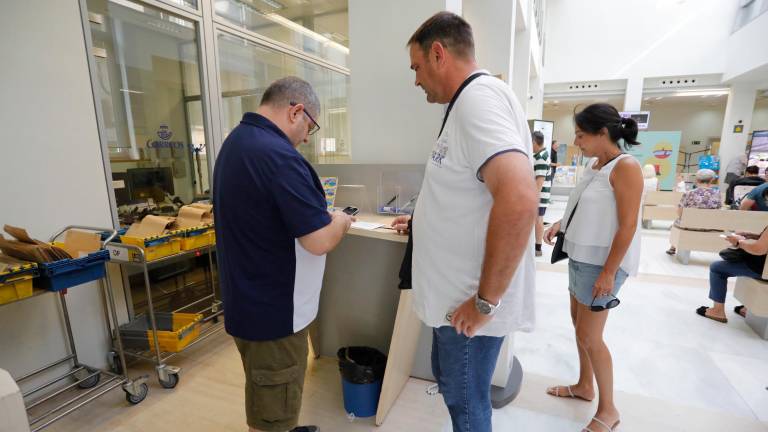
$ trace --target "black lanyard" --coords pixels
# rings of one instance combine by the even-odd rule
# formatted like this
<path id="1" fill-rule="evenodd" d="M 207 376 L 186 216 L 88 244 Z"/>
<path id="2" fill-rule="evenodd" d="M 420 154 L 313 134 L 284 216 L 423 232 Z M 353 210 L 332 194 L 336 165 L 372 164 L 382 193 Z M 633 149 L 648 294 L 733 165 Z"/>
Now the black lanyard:
<path id="1" fill-rule="evenodd" d="M 462 83 L 453 96 L 446 110 L 445 114 L 440 131 L 438 135 L 438 139 L 441 136 L 451 110 L 456 101 L 463 90 L 467 86 L 474 80 L 479 77 L 488 74 L 484 72 L 479 72 L 470 76 Z"/>

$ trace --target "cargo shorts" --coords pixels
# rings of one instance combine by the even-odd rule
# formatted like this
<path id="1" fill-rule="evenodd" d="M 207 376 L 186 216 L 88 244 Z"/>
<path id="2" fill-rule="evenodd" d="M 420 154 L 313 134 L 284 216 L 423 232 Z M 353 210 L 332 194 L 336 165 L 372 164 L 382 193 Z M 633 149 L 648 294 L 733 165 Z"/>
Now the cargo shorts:
<path id="1" fill-rule="evenodd" d="M 266 341 L 252 341 L 234 338 L 241 357 L 246 378 L 245 387 L 245 408 L 248 425 L 252 428 L 270 432 L 282 432 L 290 430 L 297 426 L 301 403 L 308 353 L 308 330 L 306 329 L 281 339 Z"/>

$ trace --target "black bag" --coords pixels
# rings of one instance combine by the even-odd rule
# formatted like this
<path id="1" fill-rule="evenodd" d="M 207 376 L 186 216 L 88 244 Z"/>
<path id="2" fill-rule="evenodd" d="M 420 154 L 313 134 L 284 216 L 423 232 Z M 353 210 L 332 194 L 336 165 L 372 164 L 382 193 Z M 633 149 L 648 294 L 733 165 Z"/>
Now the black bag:
<path id="1" fill-rule="evenodd" d="M 577 202 L 568 220 L 564 231 L 559 231 L 556 235 L 556 241 L 554 245 L 552 254 L 551 259 L 551 264 L 554 264 L 564 259 L 568 258 L 568 254 L 563 251 L 564 242 L 565 238 L 565 232 L 570 224 L 572 220 L 576 210 L 578 206 L 578 202 Z"/>
<path id="2" fill-rule="evenodd" d="M 413 239 L 413 232 L 412 225 L 413 217 L 408 222 L 408 241 L 399 273 L 400 282 L 398 286 L 399 289 L 412 289 L 412 261 Z"/>
<path id="3" fill-rule="evenodd" d="M 720 257 L 725 261 L 730 262 L 743 262 L 748 261 L 751 255 L 747 252 L 742 249 L 725 248 L 719 252 Z"/>
<path id="4" fill-rule="evenodd" d="M 383 379 L 384 374 L 386 367 L 387 357 L 382 353 L 374 348 L 358 346 L 340 348 L 337 352 L 337 356 L 339 364 L 339 369 L 344 380 L 354 384 L 369 384 Z"/>

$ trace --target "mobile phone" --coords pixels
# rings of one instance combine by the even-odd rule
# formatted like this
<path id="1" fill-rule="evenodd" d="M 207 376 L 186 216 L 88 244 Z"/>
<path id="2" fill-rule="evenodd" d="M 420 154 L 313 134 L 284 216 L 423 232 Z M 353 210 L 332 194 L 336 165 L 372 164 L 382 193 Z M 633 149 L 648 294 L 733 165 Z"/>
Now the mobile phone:
<path id="1" fill-rule="evenodd" d="M 357 207 L 349 206 L 347 207 L 345 207 L 342 211 L 347 214 L 351 216 L 354 216 L 358 214 L 359 213 L 359 209 Z"/>

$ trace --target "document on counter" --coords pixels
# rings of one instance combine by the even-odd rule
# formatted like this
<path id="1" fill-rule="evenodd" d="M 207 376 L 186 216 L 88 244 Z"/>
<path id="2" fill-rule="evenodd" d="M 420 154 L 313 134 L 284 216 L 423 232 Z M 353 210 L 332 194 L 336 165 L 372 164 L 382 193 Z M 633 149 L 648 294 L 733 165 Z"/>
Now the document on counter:
<path id="1" fill-rule="evenodd" d="M 351 224 L 351 227 L 354 228 L 365 230 L 373 230 L 384 227 L 384 224 L 367 222 L 360 221 L 356 221 Z"/>

